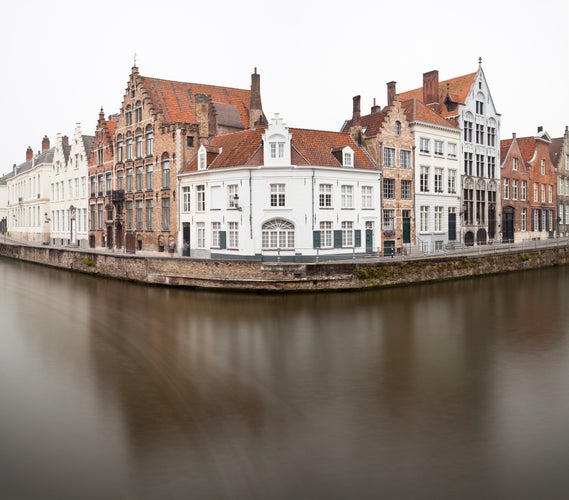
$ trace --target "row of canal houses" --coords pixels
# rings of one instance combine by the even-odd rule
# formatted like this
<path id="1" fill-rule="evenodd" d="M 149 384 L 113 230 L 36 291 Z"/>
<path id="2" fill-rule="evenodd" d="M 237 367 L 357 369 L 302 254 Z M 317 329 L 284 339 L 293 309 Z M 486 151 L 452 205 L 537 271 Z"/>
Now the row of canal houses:
<path id="1" fill-rule="evenodd" d="M 424 72 L 422 87 L 398 93 L 395 82 L 388 82 L 384 108 L 374 102 L 368 114 L 362 113 L 360 96 L 353 97 L 353 112 L 337 132 L 288 127 L 279 113 L 267 120 L 261 104 L 260 76 L 255 68 L 249 90 L 165 80 L 141 75 L 137 66 L 132 67 L 119 113 L 106 117 L 101 108 L 94 136 L 83 134 L 78 123 L 71 138 L 58 134 L 53 147 L 45 136 L 38 154 L 28 147 L 25 161 L 0 179 L 0 229 L 13 237 L 40 243 L 125 251 L 174 251 L 181 255 L 202 258 L 326 259 L 368 255 L 392 255 L 434 252 L 459 246 L 569 236 L 569 133 L 566 127 L 563 137 L 553 138 L 540 127 L 535 136 L 500 140 L 500 119 L 480 62 L 476 72 L 440 82 L 438 71 Z"/>

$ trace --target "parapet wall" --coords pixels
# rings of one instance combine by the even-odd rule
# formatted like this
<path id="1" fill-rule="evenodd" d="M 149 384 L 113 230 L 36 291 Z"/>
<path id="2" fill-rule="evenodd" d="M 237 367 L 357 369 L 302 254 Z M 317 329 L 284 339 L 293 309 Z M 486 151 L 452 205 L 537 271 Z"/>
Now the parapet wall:
<path id="1" fill-rule="evenodd" d="M 386 287 L 447 280 L 556 266 L 569 264 L 569 246 L 565 245 L 539 249 L 468 255 L 432 257 L 422 259 L 313 263 L 267 263 L 251 261 L 212 260 L 177 257 L 151 257 L 125 254 L 97 253 L 74 249 L 19 245 L 0 243 L 0 255 L 25 261 L 99 276 L 150 284 L 211 289 L 262 291 L 290 291 L 353 290 L 374 287 Z"/>

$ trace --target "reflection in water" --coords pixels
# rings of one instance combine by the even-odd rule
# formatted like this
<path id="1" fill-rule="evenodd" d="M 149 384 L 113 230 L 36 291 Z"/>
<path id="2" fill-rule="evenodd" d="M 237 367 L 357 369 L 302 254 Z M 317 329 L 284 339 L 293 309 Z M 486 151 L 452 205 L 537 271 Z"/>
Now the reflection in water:
<path id="1" fill-rule="evenodd" d="M 569 446 L 567 439 L 569 360 L 569 309 L 564 307 L 569 291 L 569 267 L 435 285 L 356 293 L 306 294 L 289 296 L 226 294 L 148 287 L 78 275 L 7 260 L 0 260 L 2 326 L 0 332 L 0 459 L 0 498 L 81 499 L 115 498 L 122 499 L 270 499 L 563 498 L 568 486 Z"/>

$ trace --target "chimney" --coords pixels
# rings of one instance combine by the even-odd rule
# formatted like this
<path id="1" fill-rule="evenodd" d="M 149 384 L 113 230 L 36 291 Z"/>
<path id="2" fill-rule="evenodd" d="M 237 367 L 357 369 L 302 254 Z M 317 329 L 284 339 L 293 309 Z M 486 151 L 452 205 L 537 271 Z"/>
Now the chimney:
<path id="1" fill-rule="evenodd" d="M 268 123 L 262 109 L 260 86 L 260 76 L 257 72 L 257 68 L 255 66 L 254 72 L 251 76 L 251 82 L 250 107 L 249 111 L 250 115 L 250 120 L 249 127 L 253 129 L 255 125 L 265 125 Z"/>
<path id="2" fill-rule="evenodd" d="M 69 144 L 69 140 L 67 135 L 64 135 L 62 138 L 62 145 L 64 146 L 68 146 Z"/>
<path id="3" fill-rule="evenodd" d="M 371 108 L 371 113 L 377 113 L 381 111 L 381 107 L 378 105 L 376 105 L 376 100 L 374 97 L 373 101 L 373 105 Z"/>
<path id="4" fill-rule="evenodd" d="M 543 126 L 538 126 L 537 129 L 538 134 L 543 132 Z"/>
<path id="5" fill-rule="evenodd" d="M 50 142 L 46 134 L 44 137 L 42 141 L 42 152 L 49 150 L 50 146 Z"/>
<path id="6" fill-rule="evenodd" d="M 28 146 L 27 150 L 26 151 L 26 161 L 28 161 L 32 159 L 33 157 L 33 151 L 31 147 L 32 146 Z"/>
<path id="7" fill-rule="evenodd" d="M 438 70 L 434 70 L 423 74 L 423 103 L 426 105 L 437 103 L 439 102 L 439 79 Z"/>
<path id="8" fill-rule="evenodd" d="M 388 106 L 391 106 L 396 96 L 396 81 L 392 81 L 387 83 L 387 102 Z"/>
<path id="9" fill-rule="evenodd" d="M 516 134 L 514 131 L 512 134 L 512 139 L 516 140 L 514 139 L 516 139 Z"/>
<path id="10" fill-rule="evenodd" d="M 360 105 L 361 97 L 362 96 L 358 95 L 353 97 L 353 107 L 352 122 L 352 126 L 357 125 L 359 125 L 361 116 Z"/>

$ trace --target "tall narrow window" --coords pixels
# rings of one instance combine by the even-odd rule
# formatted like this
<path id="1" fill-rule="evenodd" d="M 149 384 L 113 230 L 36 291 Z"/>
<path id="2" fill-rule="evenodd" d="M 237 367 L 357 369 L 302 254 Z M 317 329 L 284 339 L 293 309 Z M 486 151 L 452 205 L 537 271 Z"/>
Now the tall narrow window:
<path id="1" fill-rule="evenodd" d="M 406 150 L 400 150 L 400 168 L 403 169 L 410 169 L 411 167 L 411 152 Z"/>
<path id="2" fill-rule="evenodd" d="M 236 250 L 239 249 L 239 226 L 238 222 L 228 222 L 228 233 L 229 239 L 228 244 L 228 248 Z"/>
<path id="3" fill-rule="evenodd" d="M 369 209 L 373 208 L 373 190 L 372 186 L 362 186 L 361 189 L 361 201 L 362 209 Z"/>
<path id="4" fill-rule="evenodd" d="M 385 149 L 384 147 L 384 166 L 390 168 L 395 167 L 395 149 L 386 147 Z"/>
<path id="5" fill-rule="evenodd" d="M 353 203 L 353 186 L 351 185 L 342 185 L 341 188 L 341 208 L 353 208 L 354 204 Z"/>
<path id="6" fill-rule="evenodd" d="M 394 199 L 394 193 L 395 179 L 385 178 L 383 180 L 383 195 L 384 199 Z"/>
<path id="7" fill-rule="evenodd" d="M 465 142 L 472 142 L 473 123 L 471 121 L 465 120 L 464 122 L 464 126 L 463 137 Z"/>
<path id="8" fill-rule="evenodd" d="M 182 189 L 182 208 L 183 212 L 190 212 L 191 208 L 190 201 L 190 187 L 188 186 L 183 186 Z"/>
<path id="9" fill-rule="evenodd" d="M 154 138 L 153 133 L 152 127 L 150 125 L 146 127 L 145 140 L 146 145 L 145 148 L 145 152 L 147 156 L 151 156 L 153 153 Z"/>
<path id="10" fill-rule="evenodd" d="M 162 171 L 162 187 L 165 188 L 169 188 L 170 186 L 170 160 L 169 158 L 166 154 L 162 159 L 162 165 L 161 163 Z"/>
<path id="11" fill-rule="evenodd" d="M 205 210 L 205 185 L 199 185 L 197 186 L 196 187 L 196 210 L 199 212 L 204 212 Z"/>
<path id="12" fill-rule="evenodd" d="M 321 221 L 319 226 L 320 230 L 320 244 L 321 248 L 332 248 L 333 244 L 332 231 L 332 221 Z"/>
<path id="13" fill-rule="evenodd" d="M 443 169 L 441 168 L 435 168 L 434 177 L 434 191 L 437 193 L 442 193 L 443 191 Z"/>
<path id="14" fill-rule="evenodd" d="M 332 208 L 332 184 L 319 184 L 319 208 Z"/>
<path id="15" fill-rule="evenodd" d="M 270 184 L 270 207 L 285 207 L 285 184 L 279 184 Z"/>
<path id="16" fill-rule="evenodd" d="M 166 197 L 162 199 L 162 229 L 165 230 L 169 230 L 170 228 L 170 198 Z"/>
<path id="17" fill-rule="evenodd" d="M 341 225 L 342 229 L 342 247 L 354 247 L 354 240 L 353 221 L 342 221 Z"/>
<path id="18" fill-rule="evenodd" d="M 429 167 L 427 166 L 421 166 L 420 169 L 420 191 L 423 192 L 428 192 L 429 190 Z"/>

